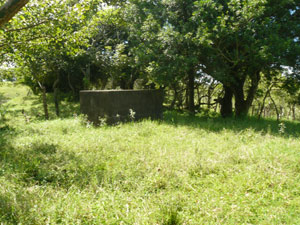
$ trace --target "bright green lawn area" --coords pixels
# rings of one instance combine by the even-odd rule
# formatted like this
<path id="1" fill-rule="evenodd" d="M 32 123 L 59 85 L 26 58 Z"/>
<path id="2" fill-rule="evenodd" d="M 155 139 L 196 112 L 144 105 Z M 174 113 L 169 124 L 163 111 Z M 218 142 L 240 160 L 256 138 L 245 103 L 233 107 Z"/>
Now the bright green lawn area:
<path id="1" fill-rule="evenodd" d="M 283 121 L 283 126 L 272 120 L 257 120 L 253 118 L 242 120 L 203 116 L 199 115 L 194 117 L 174 112 L 165 112 L 163 121 L 145 121 L 109 127 L 90 127 L 82 118 L 74 116 L 62 119 L 53 118 L 50 122 L 42 120 L 31 107 L 41 108 L 35 96 L 24 98 L 19 96 L 8 97 L 9 101 L 2 106 L 6 111 L 5 119 L 0 126 L 0 224 L 196 224 L 300 224 L 300 126 L 298 122 Z M 78 107 L 64 103 L 69 116 L 78 112 Z M 31 118 L 28 123 L 20 112 L 23 107 Z M 11 87 L 16 92 L 23 87 Z"/>

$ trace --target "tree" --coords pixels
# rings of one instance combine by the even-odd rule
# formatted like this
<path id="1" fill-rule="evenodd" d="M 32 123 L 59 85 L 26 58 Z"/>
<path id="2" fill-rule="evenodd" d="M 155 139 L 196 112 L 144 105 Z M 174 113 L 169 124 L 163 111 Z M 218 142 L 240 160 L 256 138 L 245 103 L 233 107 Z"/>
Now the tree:
<path id="1" fill-rule="evenodd" d="M 7 56 L 10 51 L 10 61 L 14 60 L 15 65 L 26 67 L 32 73 L 28 74 L 24 74 L 24 80 L 34 89 L 40 89 L 42 93 L 45 116 L 47 120 L 48 114 L 46 98 L 46 92 L 54 91 L 54 98 L 56 109 L 56 114 L 59 115 L 59 107 L 57 95 L 58 86 L 61 79 L 62 71 L 66 69 L 66 59 L 79 54 L 88 46 L 88 41 L 89 34 L 87 31 L 87 25 L 97 10 L 98 3 L 95 1 L 67 1 L 54 2 L 49 0 L 41 3 L 37 1 L 32 1 L 18 16 L 14 18 L 6 29 L 7 32 L 2 33 L 3 46 L 7 49 L 1 49 Z M 34 7 L 37 3 L 41 7 Z"/>
<path id="2" fill-rule="evenodd" d="M 74 97 L 80 88 L 133 88 L 135 80 L 139 77 L 144 87 L 161 88 L 175 93 L 170 105 L 186 105 L 190 112 L 195 112 L 195 89 L 200 90 L 200 85 L 203 91 L 197 91 L 199 107 L 202 99 L 207 99 L 208 106 L 212 105 L 213 86 L 222 83 L 224 91 L 218 91 L 217 98 L 221 105 L 221 115 L 226 116 L 232 115 L 234 106 L 236 116 L 246 115 L 255 97 L 262 76 L 271 81 L 275 73 L 280 74 L 283 65 L 288 66 L 295 70 L 299 67 L 299 28 L 299 3 L 293 0 L 153 0 L 107 1 L 115 6 L 105 7 L 101 0 L 79 1 L 81 0 L 43 1 L 33 0 L 0 31 L 0 56 L 16 65 L 24 65 L 32 73 L 23 78 L 34 89 L 41 89 L 44 93 L 53 91 L 56 97 L 57 90 L 73 92 Z M 204 81 L 207 74 L 213 77 L 213 83 Z M 60 109 L 57 104 L 57 115 Z"/>
<path id="3" fill-rule="evenodd" d="M 29 0 L 8 0 L 0 9 L 0 27 L 7 23 L 17 12 L 29 2 Z"/>
<path id="4" fill-rule="evenodd" d="M 220 113 L 224 116 L 228 116 L 232 114 L 232 97 L 235 96 L 235 112 L 236 116 L 246 115 L 253 101 L 260 79 L 262 73 L 267 74 L 274 70 L 280 70 L 282 65 L 295 66 L 295 55 L 299 54 L 299 16 L 295 16 L 299 11 L 299 4 L 292 0 L 278 1 L 279 0 L 257 1 L 247 1 L 225 0 L 211 1 L 201 0 L 196 2 L 197 8 L 194 15 L 194 20 L 198 21 L 198 42 L 203 54 L 199 60 L 206 66 L 207 73 L 222 83 L 224 87 L 225 94 L 221 102 L 222 108 Z M 249 84 L 246 90 L 246 84 Z"/>
<path id="5" fill-rule="evenodd" d="M 146 71 L 150 80 L 162 87 L 167 87 L 174 88 L 179 81 L 184 81 L 186 88 L 186 105 L 190 112 L 194 112 L 195 108 L 194 89 L 195 91 L 195 80 L 199 75 L 198 71 L 200 67 L 198 60 L 198 52 L 197 47 L 193 41 L 196 35 L 196 23 L 192 19 L 194 8 L 194 0 L 180 0 L 172 1 L 168 0 L 166 1 L 132 1 L 127 9 L 128 21 L 131 31 L 130 40 L 128 40 L 136 46 L 132 50 L 132 54 L 136 56 L 138 63 L 146 65 L 145 71 Z M 129 21 L 135 21 L 135 23 L 129 23 Z"/>

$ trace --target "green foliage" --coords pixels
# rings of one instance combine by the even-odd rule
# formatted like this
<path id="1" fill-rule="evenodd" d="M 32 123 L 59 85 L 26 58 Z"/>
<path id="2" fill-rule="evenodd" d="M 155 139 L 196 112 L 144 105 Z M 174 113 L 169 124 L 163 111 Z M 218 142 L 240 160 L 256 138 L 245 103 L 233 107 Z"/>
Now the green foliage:
<path id="1" fill-rule="evenodd" d="M 14 67 L 22 67 L 26 72 L 22 74 L 23 81 L 34 90 L 38 90 L 41 84 L 45 86 L 51 91 L 54 83 L 59 78 L 63 91 L 70 90 L 71 85 L 73 90 L 82 88 L 82 84 L 71 84 L 71 79 L 69 73 L 72 73 L 75 67 L 70 64 L 75 62 L 74 57 L 85 52 L 89 44 L 89 38 L 91 34 L 87 30 L 88 22 L 93 21 L 93 18 L 100 7 L 101 1 L 67 1 L 32 1 L 5 27 L 0 39 L 5 60 L 9 61 Z M 76 81 L 76 77 L 72 80 Z"/>
<path id="2" fill-rule="evenodd" d="M 179 80 L 185 79 L 189 72 L 195 73 L 199 66 L 199 62 L 197 58 L 199 53 L 193 41 L 196 34 L 196 23 L 191 20 L 194 7 L 193 1 L 157 1 L 153 2 L 139 1 L 132 1 L 125 10 L 126 21 L 136 21 L 136 23 L 129 23 L 130 35 L 129 40 L 135 44 L 135 48 L 132 49 L 132 53 L 136 56 L 136 63 L 144 66 L 150 80 L 160 85 L 167 86 Z"/>
<path id="3" fill-rule="evenodd" d="M 274 71 L 282 70 L 283 65 L 295 67 L 297 58 L 294 54 L 299 55 L 299 45 L 298 41 L 299 26 L 297 25 L 295 16 L 291 11 L 295 12 L 299 10 L 298 4 L 294 1 L 284 1 L 277 5 L 278 1 L 196 1 L 197 9 L 194 14 L 194 20 L 199 21 L 197 40 L 202 50 L 208 55 L 202 58 L 208 73 L 221 82 L 235 96 L 235 106 L 236 114 L 247 112 L 252 102 L 258 86 L 261 74 L 270 74 Z M 244 86 L 247 79 L 251 79 L 251 88 L 245 91 Z"/>
<path id="4" fill-rule="evenodd" d="M 2 61 L 19 70 L 16 77 L 31 88 L 35 93 L 45 88 L 47 92 L 58 91 L 73 94 L 73 99 L 78 100 L 78 92 L 82 89 L 99 89 L 112 88 L 131 89 L 135 87 L 144 88 L 162 88 L 176 92 L 173 103 L 177 102 L 180 109 L 185 104 L 192 111 L 195 95 L 194 90 L 211 90 L 209 82 L 203 82 L 209 75 L 224 86 L 224 93 L 217 96 L 222 107 L 227 105 L 231 116 L 233 95 L 234 99 L 236 114 L 246 114 L 254 100 L 262 77 L 271 81 L 288 66 L 293 73 L 292 77 L 285 74 L 287 78 L 280 87 L 291 96 L 298 92 L 299 85 L 295 85 L 299 72 L 299 2 L 292 0 L 239 1 L 233 0 L 218 1 L 196 0 L 165 0 L 147 1 L 143 0 L 121 1 L 75 1 L 71 0 L 55 1 L 33 1 L 29 2 L 0 32 L 0 56 Z M 11 71 L 1 72 L 1 78 L 11 76 Z M 201 97 L 198 92 L 198 105 L 201 106 Z M 207 94 L 209 100 L 207 104 L 211 105 L 211 94 Z"/>

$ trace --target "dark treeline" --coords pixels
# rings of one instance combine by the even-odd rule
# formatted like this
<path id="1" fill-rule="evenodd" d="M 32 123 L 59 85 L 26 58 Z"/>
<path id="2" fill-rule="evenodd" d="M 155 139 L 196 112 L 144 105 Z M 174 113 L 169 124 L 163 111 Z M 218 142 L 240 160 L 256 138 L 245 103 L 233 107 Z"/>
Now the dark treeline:
<path id="1" fill-rule="evenodd" d="M 186 110 L 192 113 L 199 111 L 211 111 L 220 112 L 223 117 L 253 115 L 260 117 L 269 116 L 296 118 L 297 107 L 300 102 L 299 56 L 300 6 L 299 1 L 293 0 L 238 1 L 234 0 L 157 0 L 151 1 L 141 0 L 119 1 L 86 1 L 66 0 L 59 3 L 48 1 L 30 1 L 11 21 L 1 28 L 0 39 L 2 67 L 0 75 L 2 80 L 16 80 L 31 87 L 34 93 L 42 93 L 46 115 L 47 111 L 46 95 L 50 92 L 54 94 L 57 115 L 59 115 L 59 102 L 64 96 L 76 102 L 79 97 L 79 91 L 83 89 L 140 89 L 157 88 L 164 89 L 166 94 L 165 106 L 173 109 Z"/>

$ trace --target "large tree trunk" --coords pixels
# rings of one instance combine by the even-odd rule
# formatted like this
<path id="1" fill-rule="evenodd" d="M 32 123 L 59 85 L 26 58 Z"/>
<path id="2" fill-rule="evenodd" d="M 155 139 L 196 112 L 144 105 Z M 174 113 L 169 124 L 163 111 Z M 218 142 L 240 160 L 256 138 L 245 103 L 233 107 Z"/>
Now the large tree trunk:
<path id="1" fill-rule="evenodd" d="M 225 92 L 224 96 L 220 102 L 221 108 L 221 113 L 222 117 L 231 117 L 232 115 L 232 103 L 233 93 L 230 87 L 224 86 L 224 90 Z"/>
<path id="2" fill-rule="evenodd" d="M 258 86 L 260 78 L 260 73 L 258 72 L 251 77 L 251 85 L 249 89 L 247 94 L 247 98 L 245 100 L 244 89 L 245 79 L 242 79 L 236 83 L 233 87 L 233 91 L 235 99 L 235 115 L 236 117 L 240 117 L 247 116 L 250 108 L 254 99 Z"/>
<path id="3" fill-rule="evenodd" d="M 0 9 L 0 27 L 2 26 L 6 23 L 23 7 L 30 1 L 28 0 L 8 0 Z"/>
<path id="4" fill-rule="evenodd" d="M 235 116 L 238 117 L 246 116 L 250 107 L 247 103 L 245 99 L 244 98 L 244 91 L 243 89 L 244 83 L 240 83 L 240 85 L 239 85 L 234 88 L 235 106 Z"/>

